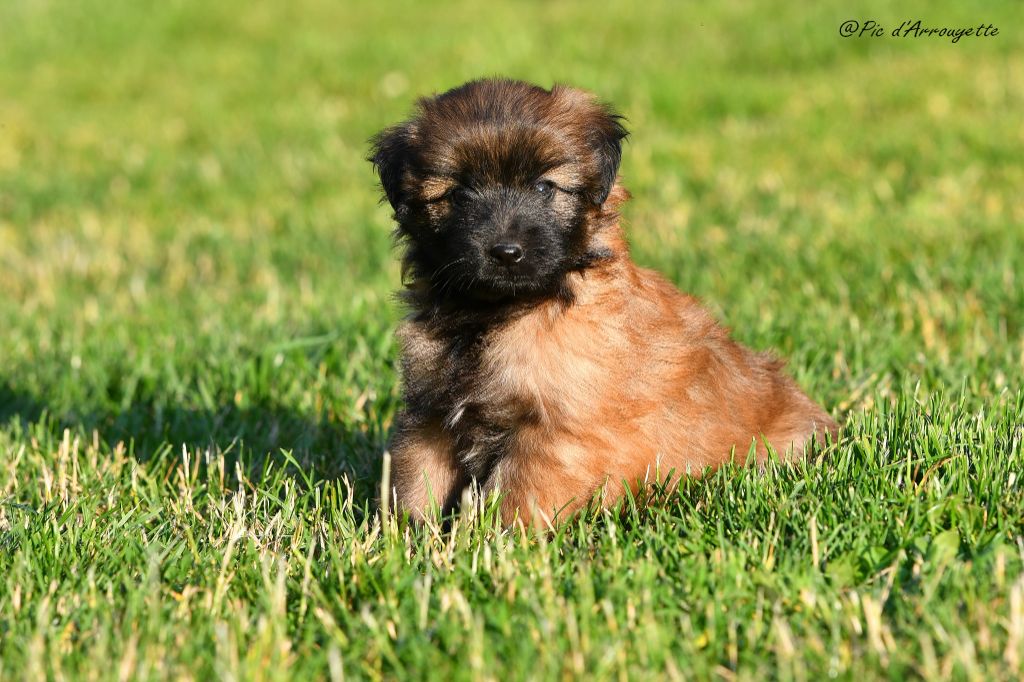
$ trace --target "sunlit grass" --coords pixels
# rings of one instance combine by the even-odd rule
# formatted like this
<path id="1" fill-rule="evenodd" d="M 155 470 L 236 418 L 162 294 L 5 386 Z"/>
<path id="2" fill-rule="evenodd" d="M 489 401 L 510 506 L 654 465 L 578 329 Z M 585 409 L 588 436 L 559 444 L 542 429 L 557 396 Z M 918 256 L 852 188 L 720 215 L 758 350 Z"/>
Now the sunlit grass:
<path id="1" fill-rule="evenodd" d="M 0 2 L 0 585 L 0 678 L 374 678 L 498 679 L 605 678 L 1018 678 L 1024 671 L 1024 333 L 1024 59 L 1011 5 L 989 7 L 868 4 L 856 12 L 834 6 L 634 3 L 386 4 L 102 3 Z M 383 452 L 398 403 L 393 289 L 400 283 L 388 218 L 365 154 L 368 137 L 407 113 L 415 97 L 495 73 L 589 87 L 624 112 L 631 132 L 621 171 L 635 198 L 623 210 L 635 257 L 706 301 L 743 342 L 787 356 L 789 371 L 846 425 L 840 442 L 806 466 L 723 469 L 648 507 L 588 515 L 548 537 L 499 530 L 493 506 L 462 516 L 451 530 L 382 525 L 375 508 Z M 999 25 L 999 38 L 958 42 L 840 39 L 837 26 L 847 18 L 898 22 L 917 15 L 934 23 Z"/>

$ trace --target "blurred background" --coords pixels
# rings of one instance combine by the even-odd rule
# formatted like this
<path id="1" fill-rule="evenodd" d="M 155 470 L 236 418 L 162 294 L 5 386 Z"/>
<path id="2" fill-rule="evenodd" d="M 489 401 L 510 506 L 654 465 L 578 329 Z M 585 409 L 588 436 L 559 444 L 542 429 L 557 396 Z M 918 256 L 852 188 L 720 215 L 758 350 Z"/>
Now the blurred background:
<path id="1" fill-rule="evenodd" d="M 1020 385 L 1024 358 L 1024 235 L 1024 55 L 1019 3 L 864 3 L 855 11 L 846 4 L 617 2 L 416 3 L 181 1 L 168 2 L 7 0 L 0 4 L 0 425 L 9 444 L 68 426 L 108 443 L 129 440 L 144 459 L 184 443 L 212 444 L 258 459 L 282 446 L 327 477 L 343 471 L 372 478 L 397 403 L 396 349 L 390 333 L 401 312 L 390 294 L 400 285 L 389 215 L 366 157 L 368 137 L 408 114 L 415 99 L 481 76 L 500 75 L 589 88 L 624 114 L 631 132 L 620 172 L 634 196 L 623 215 L 636 258 L 705 300 L 744 342 L 785 354 L 797 379 L 841 418 L 903 395 L 947 394 L 974 406 L 1005 399 L 1007 388 Z M 918 17 L 927 26 L 994 24 L 998 37 L 840 38 L 844 20 L 877 21 L 887 29 Z"/>

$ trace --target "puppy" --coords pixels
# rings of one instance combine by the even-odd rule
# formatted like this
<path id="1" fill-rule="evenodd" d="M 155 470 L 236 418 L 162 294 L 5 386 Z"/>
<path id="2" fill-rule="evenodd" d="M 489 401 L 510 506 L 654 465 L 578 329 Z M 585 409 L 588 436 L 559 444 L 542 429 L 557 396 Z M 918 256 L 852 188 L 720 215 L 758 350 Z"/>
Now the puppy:
<path id="1" fill-rule="evenodd" d="M 616 211 L 629 195 L 616 178 L 625 131 L 619 116 L 584 91 L 558 85 L 550 90 L 512 80 L 479 80 L 421 101 L 412 119 L 383 131 L 374 139 L 371 158 L 397 222 L 397 238 L 403 249 L 404 299 L 411 311 L 400 327 L 405 409 L 398 415 L 391 445 L 395 506 L 420 519 L 436 504 L 445 513 L 456 507 L 466 486 L 478 485 L 485 494 L 500 493 L 502 519 L 544 525 L 567 517 L 599 495 L 604 505 L 658 477 L 668 481 L 754 452 L 762 460 L 770 447 L 784 456 L 801 457 L 811 439 L 837 433 L 837 424 L 781 371 L 782 362 L 737 344 L 694 297 L 680 293 L 661 276 L 632 263 Z"/>

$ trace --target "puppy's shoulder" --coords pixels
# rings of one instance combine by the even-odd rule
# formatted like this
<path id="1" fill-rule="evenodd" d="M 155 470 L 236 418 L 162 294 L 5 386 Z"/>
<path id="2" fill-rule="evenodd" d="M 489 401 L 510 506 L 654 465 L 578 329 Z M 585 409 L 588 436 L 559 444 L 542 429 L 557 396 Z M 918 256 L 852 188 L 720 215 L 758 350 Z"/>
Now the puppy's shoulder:
<path id="1" fill-rule="evenodd" d="M 651 269 L 636 267 L 635 271 L 633 293 L 635 297 L 643 300 L 656 310 L 664 322 L 671 320 L 678 322 L 692 334 L 717 336 L 729 334 L 728 332 L 697 297 L 680 290 L 662 274 Z"/>
<path id="2" fill-rule="evenodd" d="M 403 371 L 407 382 L 429 381 L 438 374 L 445 354 L 445 345 L 441 338 L 432 330 L 431 326 L 411 315 L 402 321 L 396 329 L 396 336 L 401 346 Z"/>
<path id="3" fill-rule="evenodd" d="M 422 321 L 416 314 L 409 314 L 398 325 L 395 333 L 404 351 L 411 352 L 427 350 L 440 343 L 436 335 L 431 333 L 430 326 Z"/>

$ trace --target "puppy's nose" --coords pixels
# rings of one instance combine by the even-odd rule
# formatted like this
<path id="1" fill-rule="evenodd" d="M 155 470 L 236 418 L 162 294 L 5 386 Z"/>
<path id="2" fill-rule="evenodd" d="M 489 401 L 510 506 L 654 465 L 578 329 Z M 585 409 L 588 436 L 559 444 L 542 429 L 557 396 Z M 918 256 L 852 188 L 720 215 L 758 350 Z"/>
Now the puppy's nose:
<path id="1" fill-rule="evenodd" d="M 513 243 L 499 243 L 491 248 L 489 253 L 491 257 L 500 263 L 506 265 L 512 265 L 519 262 L 523 259 L 524 255 L 523 249 L 519 244 Z"/>

